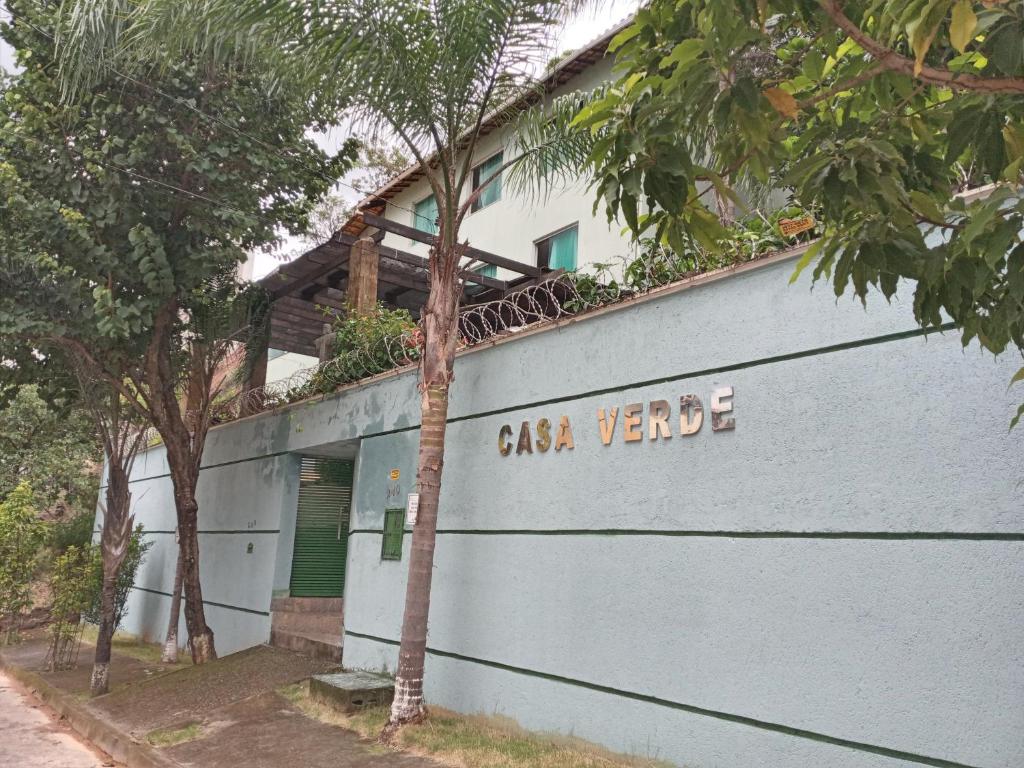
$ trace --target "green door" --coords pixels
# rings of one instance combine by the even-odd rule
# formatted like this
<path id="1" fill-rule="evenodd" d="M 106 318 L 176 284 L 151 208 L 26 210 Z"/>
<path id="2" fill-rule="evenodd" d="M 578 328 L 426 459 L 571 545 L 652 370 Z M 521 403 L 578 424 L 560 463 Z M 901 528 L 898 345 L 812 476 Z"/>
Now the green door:
<path id="1" fill-rule="evenodd" d="M 301 465 L 290 594 L 296 597 L 343 597 L 353 472 L 353 461 L 312 457 L 302 457 Z"/>

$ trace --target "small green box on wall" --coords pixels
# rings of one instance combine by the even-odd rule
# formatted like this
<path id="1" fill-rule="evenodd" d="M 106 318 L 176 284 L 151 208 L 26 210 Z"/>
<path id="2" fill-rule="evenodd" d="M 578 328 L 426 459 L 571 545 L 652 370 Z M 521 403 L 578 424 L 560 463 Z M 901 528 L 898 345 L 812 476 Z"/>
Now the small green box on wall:
<path id="1" fill-rule="evenodd" d="M 381 556 L 381 560 L 401 560 L 404 534 L 405 508 L 393 508 L 385 510 Z"/>

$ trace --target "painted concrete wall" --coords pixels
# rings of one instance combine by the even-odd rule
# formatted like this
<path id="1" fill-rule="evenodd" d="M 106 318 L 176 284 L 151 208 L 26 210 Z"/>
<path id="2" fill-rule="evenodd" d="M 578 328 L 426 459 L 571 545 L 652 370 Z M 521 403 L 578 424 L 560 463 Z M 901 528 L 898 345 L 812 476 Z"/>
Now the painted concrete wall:
<path id="1" fill-rule="evenodd" d="M 1005 387 L 1019 363 L 961 347 L 955 333 L 922 335 L 913 322 L 908 290 L 892 303 L 835 301 L 827 287 L 787 286 L 793 261 L 781 260 L 459 356 L 456 364 L 428 646 L 427 697 L 455 710 L 505 714 L 529 728 L 570 733 L 620 749 L 691 766 L 1018 766 L 1024 764 L 1024 524 L 1019 464 L 1024 433 L 1006 431 L 1018 400 Z M 380 561 L 382 514 L 414 488 L 418 414 L 414 373 L 405 373 L 347 389 L 329 398 L 218 428 L 211 433 L 201 485 L 204 593 L 222 651 L 267 640 L 271 593 L 287 587 L 298 454 L 359 450 L 345 598 L 345 665 L 356 668 L 395 668 L 410 537 L 401 562 Z M 712 388 L 734 386 L 735 432 L 713 432 L 708 422 L 696 436 L 624 443 L 621 420 L 611 445 L 600 442 L 596 410 L 664 398 L 676 408 L 680 394 L 697 393 L 708 407 Z M 162 632 L 173 565 L 173 535 L 153 533 L 157 541 L 133 598 L 130 629 Z M 501 457 L 497 443 L 500 426 L 570 417 L 575 448 Z M 161 450 L 140 461 L 134 485 L 140 520 L 151 530 L 174 528 Z"/>
<path id="2" fill-rule="evenodd" d="M 319 362 L 318 358 L 293 352 L 283 352 L 279 350 L 270 350 L 270 357 L 268 361 L 265 384 L 286 380 L 300 371 L 316 367 Z"/>

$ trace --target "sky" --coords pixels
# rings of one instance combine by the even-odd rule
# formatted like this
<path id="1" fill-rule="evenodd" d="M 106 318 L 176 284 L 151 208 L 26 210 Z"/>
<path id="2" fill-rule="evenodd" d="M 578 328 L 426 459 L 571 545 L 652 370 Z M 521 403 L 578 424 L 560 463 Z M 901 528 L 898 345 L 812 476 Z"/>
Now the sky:
<path id="1" fill-rule="evenodd" d="M 14 63 L 12 50 L 4 41 L 0 40 L 0 69 L 8 71 L 12 70 Z M 9 19 L 9 15 L 6 9 L 6 4 L 0 0 L 0 19 L 5 21 Z"/>
<path id="2" fill-rule="evenodd" d="M 558 34 L 553 53 L 579 48 L 596 38 L 633 12 L 638 4 L 638 0 L 613 0 L 602 4 L 599 10 L 588 11 L 569 21 Z M 273 254 L 258 252 L 254 257 L 253 277 L 257 279 L 267 274 L 282 263 L 282 253 L 294 254 L 297 250 L 297 242 L 290 238 Z M 347 127 L 343 126 L 314 137 L 325 149 L 333 150 L 350 135 Z M 0 39 L 0 68 L 10 72 L 14 65 L 12 50 Z M 338 188 L 338 193 L 353 203 L 359 197 L 355 192 L 342 186 Z M 6 20 L 8 16 L 4 0 L 0 0 L 0 18 Z"/>

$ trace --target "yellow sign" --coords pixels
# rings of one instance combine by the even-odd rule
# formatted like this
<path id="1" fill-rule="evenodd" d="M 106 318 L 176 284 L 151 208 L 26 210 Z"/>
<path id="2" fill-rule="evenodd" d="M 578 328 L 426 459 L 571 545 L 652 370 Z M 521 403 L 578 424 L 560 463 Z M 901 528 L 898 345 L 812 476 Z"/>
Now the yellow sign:
<path id="1" fill-rule="evenodd" d="M 782 219 L 778 222 L 781 233 L 785 236 L 791 236 L 813 229 L 815 224 L 813 217 L 809 216 L 805 216 L 797 219 Z"/>
<path id="2" fill-rule="evenodd" d="M 399 469 L 395 468 L 390 471 L 390 478 L 392 481 L 396 481 L 400 478 L 400 473 Z"/>

